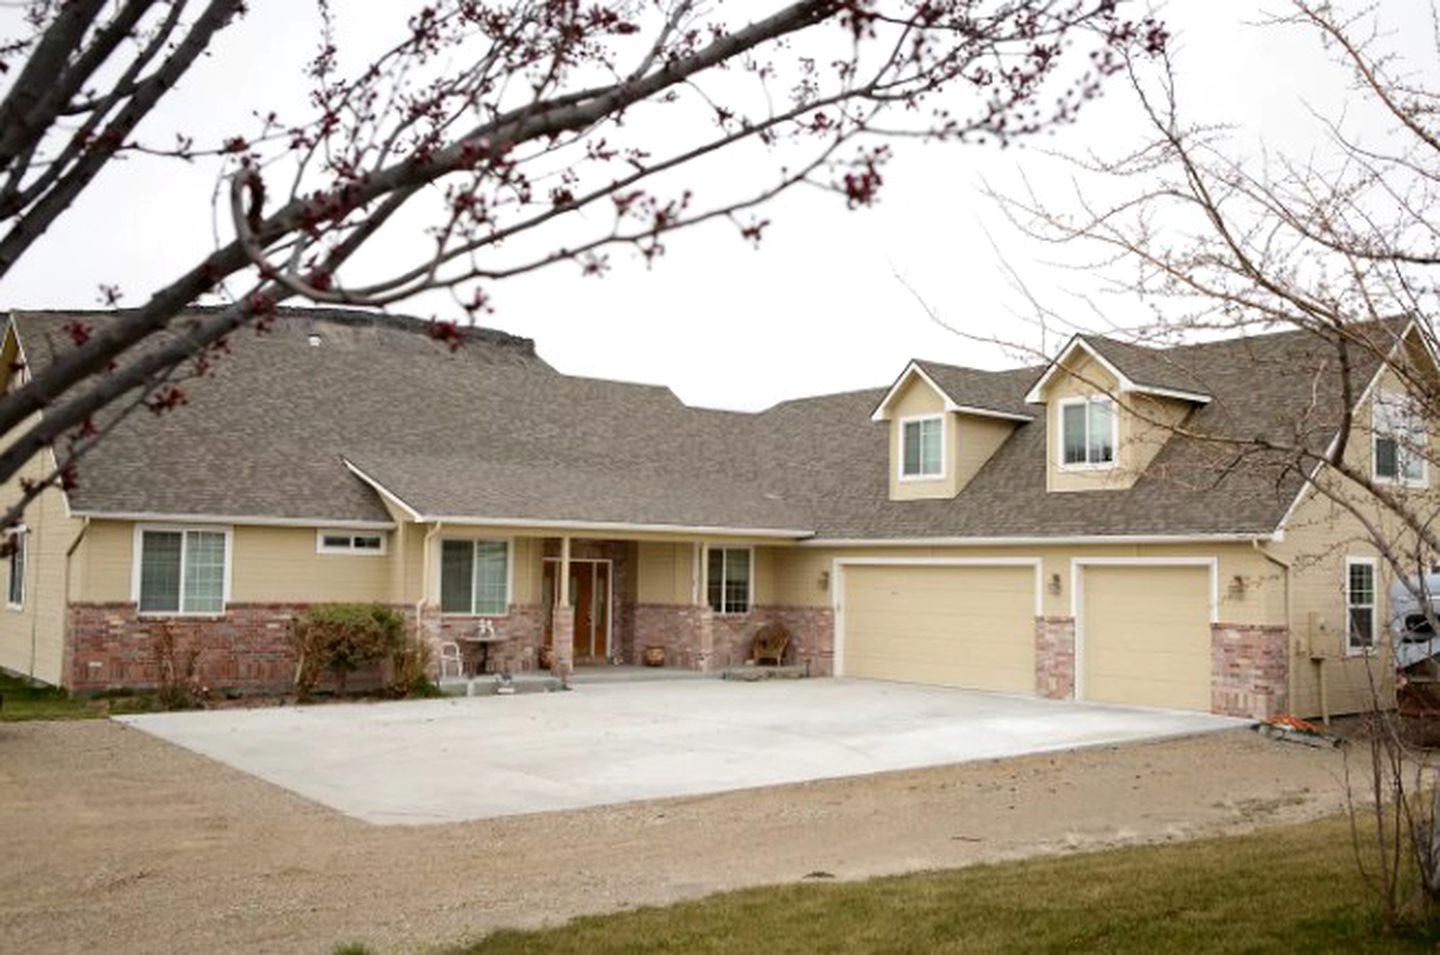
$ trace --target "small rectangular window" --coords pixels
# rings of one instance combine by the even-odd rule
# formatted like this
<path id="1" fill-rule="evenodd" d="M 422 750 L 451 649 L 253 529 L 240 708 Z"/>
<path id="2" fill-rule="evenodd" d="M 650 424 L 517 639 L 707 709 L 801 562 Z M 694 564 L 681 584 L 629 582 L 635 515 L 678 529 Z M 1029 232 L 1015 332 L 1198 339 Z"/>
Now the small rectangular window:
<path id="1" fill-rule="evenodd" d="M 196 530 L 146 530 L 139 535 L 140 551 L 138 593 L 138 606 L 141 613 L 219 614 L 224 611 L 225 589 L 229 557 L 227 534 L 222 531 Z"/>
<path id="2" fill-rule="evenodd" d="M 26 561 L 26 551 L 28 540 L 28 535 L 24 527 L 10 532 L 7 536 L 10 544 L 8 560 L 8 578 L 7 605 L 13 609 L 22 609 L 24 604 Z"/>
<path id="3" fill-rule="evenodd" d="M 1104 467 L 1115 463 L 1116 414 L 1113 401 L 1102 396 L 1065 402 L 1061 407 L 1061 460 L 1063 465 L 1074 466 Z"/>
<path id="4" fill-rule="evenodd" d="M 509 548 L 506 541 L 472 540 L 443 540 L 441 552 L 441 609 L 443 613 L 495 616 L 508 614 Z"/>
<path id="5" fill-rule="evenodd" d="M 317 552 L 327 554 L 384 554 L 386 537 L 383 533 L 357 533 L 342 531 L 322 531 L 317 532 Z"/>
<path id="6" fill-rule="evenodd" d="M 906 421 L 902 425 L 902 475 L 906 477 L 934 477 L 943 475 L 943 419 L 937 416 Z"/>
<path id="7" fill-rule="evenodd" d="M 710 608 L 717 613 L 734 614 L 747 613 L 750 608 L 753 552 L 748 548 L 712 548 L 708 550 L 707 567 L 707 594 Z"/>
<path id="8" fill-rule="evenodd" d="M 1346 647 L 1349 653 L 1364 653 L 1374 648 L 1376 637 L 1376 567 L 1373 559 L 1353 558 L 1346 561 L 1347 638 Z"/>
<path id="9" fill-rule="evenodd" d="M 1373 475 L 1376 480 L 1394 482 L 1415 486 L 1427 485 L 1427 455 L 1429 440 L 1423 414 L 1404 396 L 1382 394 L 1375 397 L 1372 418 L 1372 447 Z"/>

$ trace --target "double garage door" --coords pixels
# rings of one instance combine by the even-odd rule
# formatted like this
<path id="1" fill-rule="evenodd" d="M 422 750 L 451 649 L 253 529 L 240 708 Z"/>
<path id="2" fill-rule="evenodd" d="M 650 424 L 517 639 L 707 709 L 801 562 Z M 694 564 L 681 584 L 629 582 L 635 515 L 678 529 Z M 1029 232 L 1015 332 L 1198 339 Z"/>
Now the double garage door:
<path id="1" fill-rule="evenodd" d="M 1036 659 L 1037 572 L 1033 564 L 987 565 L 853 565 L 843 569 L 841 674 L 846 676 L 1030 694 L 1037 686 Z M 1087 700 L 1202 710 L 1210 710 L 1210 569 L 1208 565 L 1086 565 L 1079 575 L 1080 595 L 1077 625 L 1077 696 Z"/>

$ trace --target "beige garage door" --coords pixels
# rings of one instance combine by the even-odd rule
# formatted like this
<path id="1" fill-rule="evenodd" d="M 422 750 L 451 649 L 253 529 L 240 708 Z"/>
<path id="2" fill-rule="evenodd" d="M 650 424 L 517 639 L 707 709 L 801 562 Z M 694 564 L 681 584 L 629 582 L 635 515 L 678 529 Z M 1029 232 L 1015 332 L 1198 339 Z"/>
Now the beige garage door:
<path id="1" fill-rule="evenodd" d="M 1209 711 L 1211 707 L 1210 571 L 1208 567 L 1178 566 L 1114 567 L 1088 566 L 1083 569 L 1082 696 L 1088 700 Z"/>
<path id="2" fill-rule="evenodd" d="M 1035 575 L 1033 567 L 850 566 L 844 569 L 842 675 L 878 679 L 1026 693 L 1034 693 Z"/>

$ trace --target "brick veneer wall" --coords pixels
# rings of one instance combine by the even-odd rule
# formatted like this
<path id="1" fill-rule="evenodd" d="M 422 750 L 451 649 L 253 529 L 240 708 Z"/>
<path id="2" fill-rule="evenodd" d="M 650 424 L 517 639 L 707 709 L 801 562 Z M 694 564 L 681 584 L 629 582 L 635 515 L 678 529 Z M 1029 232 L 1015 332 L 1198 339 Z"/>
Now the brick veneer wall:
<path id="1" fill-rule="evenodd" d="M 1035 655 L 1035 684 L 1037 696 L 1052 699 L 1073 699 L 1075 691 L 1075 619 L 1068 616 L 1041 616 L 1036 618 Z"/>
<path id="2" fill-rule="evenodd" d="M 83 693 L 113 688 L 147 688 L 158 684 L 158 667 L 150 635 L 164 621 L 184 644 L 200 646 L 197 679 L 208 688 L 248 691 L 283 691 L 293 686 L 295 659 L 290 642 L 291 623 L 307 606 L 299 604 L 233 604 L 219 617 L 141 618 L 134 603 L 75 603 L 68 608 L 66 640 L 69 688 Z M 351 675 L 347 685 L 358 688 L 377 684 L 381 676 L 378 667 Z"/>
<path id="3" fill-rule="evenodd" d="M 1286 627 L 1221 623 L 1215 623 L 1211 629 L 1212 673 L 1212 712 L 1226 715 L 1263 719 L 1285 713 L 1288 708 L 1288 664 L 1289 632 Z"/>
<path id="4" fill-rule="evenodd" d="M 489 646 L 488 667 L 491 672 L 520 672 L 538 670 L 543 639 L 544 616 L 541 606 L 513 604 L 506 616 L 488 617 L 442 615 L 437 607 L 427 606 L 422 614 L 422 633 L 431 644 L 432 654 L 438 659 L 439 642 L 444 641 L 456 642 L 460 646 L 469 666 L 478 663 L 478 648 L 463 642 L 460 638 L 474 635 L 481 619 L 489 619 L 497 635 L 506 639 Z M 413 609 L 408 615 L 413 619 Z"/>
<path id="5" fill-rule="evenodd" d="M 711 670 L 742 665 L 750 658 L 751 641 L 757 628 L 770 621 L 778 621 L 789 629 L 792 639 L 785 662 L 804 666 L 809 663 L 811 675 L 830 675 L 833 671 L 834 619 L 831 609 L 772 606 L 757 606 L 744 614 L 717 614 L 704 606 L 639 604 L 634 609 L 636 653 L 641 653 L 647 644 L 665 646 L 667 665 L 700 670 Z"/>

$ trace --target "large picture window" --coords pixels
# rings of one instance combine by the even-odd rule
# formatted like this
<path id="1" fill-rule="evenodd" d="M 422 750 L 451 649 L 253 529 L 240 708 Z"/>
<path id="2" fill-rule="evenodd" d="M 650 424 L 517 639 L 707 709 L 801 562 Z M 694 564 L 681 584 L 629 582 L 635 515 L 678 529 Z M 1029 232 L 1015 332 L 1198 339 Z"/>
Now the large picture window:
<path id="1" fill-rule="evenodd" d="M 28 536 L 24 527 L 10 532 L 7 536 L 9 541 L 7 606 L 13 609 L 22 609 L 24 605 L 26 563 Z"/>
<path id="2" fill-rule="evenodd" d="M 444 540 L 442 544 L 440 592 L 442 613 L 496 616 L 508 613 L 509 547 L 506 541 L 480 540 Z"/>
<path id="3" fill-rule="evenodd" d="M 1114 402 L 1108 398 L 1088 398 L 1063 403 L 1061 407 L 1062 451 L 1062 464 L 1074 467 L 1104 467 L 1112 465 L 1115 459 L 1116 421 Z"/>
<path id="4" fill-rule="evenodd" d="M 137 600 L 140 613 L 165 614 L 218 614 L 224 611 L 229 550 L 227 533 L 222 530 L 142 529 L 139 534 L 139 575 Z"/>
<path id="5" fill-rule="evenodd" d="M 1376 564 L 1372 558 L 1351 558 L 1346 561 L 1347 628 L 1346 645 L 1347 652 L 1352 654 L 1368 652 L 1375 646 L 1377 609 Z"/>
<path id="6" fill-rule="evenodd" d="M 940 416 L 902 421 L 902 468 L 901 473 L 903 477 L 937 477 L 943 475 L 943 421 Z"/>
<path id="7" fill-rule="evenodd" d="M 1428 440 L 1423 417 L 1404 397 L 1381 395 L 1374 401 L 1372 454 L 1374 478 L 1421 487 L 1427 483 L 1427 463 L 1424 453 Z"/>
<path id="8" fill-rule="evenodd" d="M 709 605 L 713 611 L 720 613 L 747 613 L 750 607 L 753 552 L 748 548 L 712 548 L 708 550 L 707 583 Z"/>

